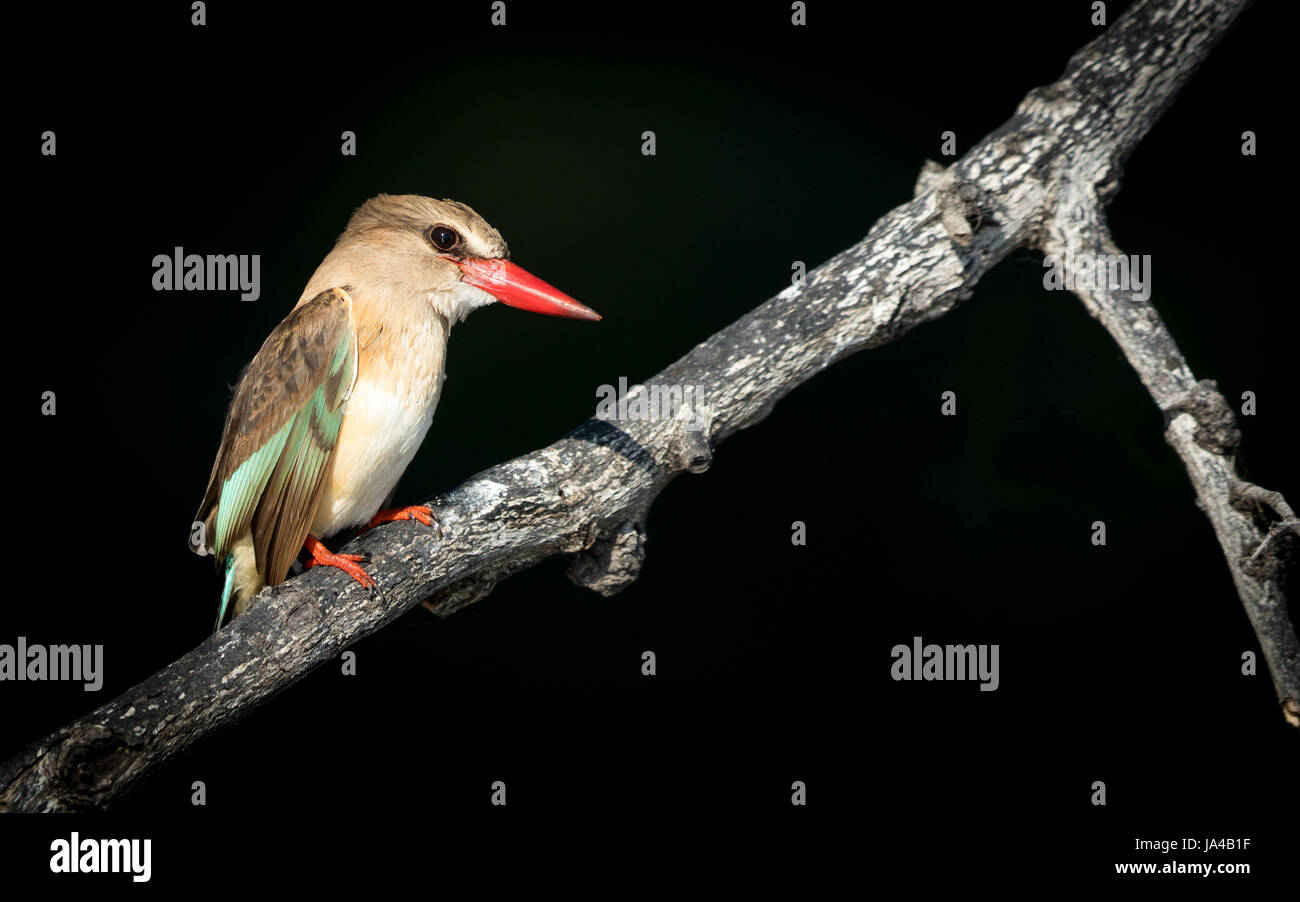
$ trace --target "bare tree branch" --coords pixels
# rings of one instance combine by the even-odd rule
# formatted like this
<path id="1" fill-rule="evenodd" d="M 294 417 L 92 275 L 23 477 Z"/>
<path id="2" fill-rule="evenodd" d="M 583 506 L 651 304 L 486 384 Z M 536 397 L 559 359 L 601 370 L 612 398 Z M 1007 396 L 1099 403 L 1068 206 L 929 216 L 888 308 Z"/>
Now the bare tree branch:
<path id="1" fill-rule="evenodd" d="M 1212 380 L 1197 381 L 1154 307 L 1128 288 L 1076 287 L 1076 292 L 1117 343 L 1166 417 L 1165 437 L 1183 461 L 1197 496 L 1197 503 L 1212 523 L 1235 584 L 1271 672 L 1284 717 L 1292 726 L 1300 726 L 1300 648 L 1279 579 L 1283 564 L 1276 540 L 1295 532 L 1297 520 L 1280 493 L 1263 490 L 1238 478 L 1233 457 L 1241 436 L 1231 409 Z M 1074 261 L 1106 255 L 1119 256 L 1096 200 L 1083 193 L 1067 195 L 1041 243 L 1044 250 L 1061 258 L 1067 273 L 1075 274 Z"/>
<path id="2" fill-rule="evenodd" d="M 487 595 L 497 582 L 556 553 L 577 554 L 569 577 L 603 594 L 613 594 L 635 580 L 644 557 L 646 512 L 663 487 L 679 473 L 707 470 L 719 442 L 764 418 L 779 398 L 844 356 L 891 341 L 967 299 L 981 276 L 1008 253 L 1024 246 L 1056 253 L 1105 251 L 1111 247 L 1099 209 L 1117 191 L 1122 163 L 1244 6 L 1245 0 L 1154 0 L 1138 3 L 1110 29 L 1073 57 L 1062 80 L 1031 92 L 1011 119 L 946 170 L 928 163 L 918 182 L 914 199 L 882 217 L 863 240 L 810 273 L 806 286 L 786 289 L 649 380 L 648 385 L 704 386 L 702 429 L 678 418 L 591 420 L 546 448 L 488 470 L 433 501 L 445 529 L 443 540 L 413 523 L 392 524 L 365 534 L 347 548 L 371 553 L 379 591 L 368 593 L 329 568 L 319 568 L 262 594 L 248 613 L 181 659 L 97 710 L 34 744 L 0 768 L 0 810 L 55 811 L 104 806 L 158 766 L 214 730 L 235 720 L 360 639 L 425 600 L 443 616 Z M 1115 336 L 1155 399 L 1172 417 L 1166 434 L 1183 459 L 1223 547 L 1290 718 L 1299 697 L 1295 638 L 1273 570 L 1255 561 L 1268 539 L 1241 506 L 1254 503 L 1294 521 L 1283 501 L 1237 481 L 1223 447 L 1222 398 L 1199 407 L 1188 398 L 1196 383 L 1153 310 L 1123 292 L 1083 292 L 1084 302 Z M 1208 428 L 1219 438 L 1196 440 Z"/>

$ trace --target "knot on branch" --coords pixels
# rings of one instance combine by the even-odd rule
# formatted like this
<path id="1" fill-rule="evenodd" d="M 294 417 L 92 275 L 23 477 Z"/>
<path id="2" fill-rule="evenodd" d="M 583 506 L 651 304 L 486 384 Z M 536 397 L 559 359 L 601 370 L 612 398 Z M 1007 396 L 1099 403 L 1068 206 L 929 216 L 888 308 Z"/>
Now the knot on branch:
<path id="1" fill-rule="evenodd" d="M 941 215 L 941 220 L 953 241 L 962 246 L 969 245 L 973 235 L 980 227 L 983 221 L 983 216 L 978 203 L 979 191 L 972 183 L 960 182 L 948 187 L 941 187 L 937 193 L 937 200 Z"/>
<path id="2" fill-rule="evenodd" d="M 973 183 L 959 180 L 952 169 L 946 169 L 932 160 L 927 160 L 918 176 L 914 189 L 915 198 L 933 189 L 936 193 L 936 203 L 942 223 L 953 241 L 964 247 L 970 244 L 974 232 L 978 230 L 983 222 L 983 214 L 979 205 L 980 191 Z"/>
<path id="3" fill-rule="evenodd" d="M 1214 454 L 1225 455 L 1240 444 L 1241 434 L 1233 412 L 1220 392 L 1214 380 L 1201 380 L 1180 399 L 1163 408 L 1166 429 L 1179 413 L 1187 413 L 1196 420 L 1197 426 L 1193 438 L 1196 444 Z"/>
<path id="4" fill-rule="evenodd" d="M 939 184 L 946 169 L 940 164 L 932 160 L 926 160 L 917 178 L 914 188 L 913 198 L 919 197 Z"/>
<path id="5" fill-rule="evenodd" d="M 1300 703 L 1297 699 L 1288 697 L 1282 703 L 1283 716 L 1292 727 L 1300 727 Z"/>
<path id="6" fill-rule="evenodd" d="M 1300 553 L 1300 521 L 1281 494 L 1241 480 L 1232 483 L 1229 495 L 1229 502 L 1233 508 L 1250 517 L 1253 524 L 1264 536 L 1256 546 L 1244 548 L 1240 563 L 1243 571 L 1253 578 L 1263 581 L 1276 577 Z"/>
<path id="7" fill-rule="evenodd" d="M 674 443 L 674 450 L 680 466 L 689 472 L 698 474 L 707 471 L 711 465 L 713 457 L 713 448 L 706 428 L 683 429 L 678 435 Z"/>
<path id="8" fill-rule="evenodd" d="M 498 582 L 498 578 L 495 573 L 486 571 L 471 575 L 437 591 L 429 598 L 421 602 L 425 608 L 440 617 L 446 617 L 460 609 L 481 600 L 491 594 Z"/>
<path id="9" fill-rule="evenodd" d="M 578 555 L 568 572 L 569 579 L 576 584 L 590 589 L 606 597 L 617 594 L 637 579 L 645 557 L 644 548 L 646 537 L 643 521 L 624 522 L 613 535 L 599 539 L 587 550 Z"/>
<path id="10" fill-rule="evenodd" d="M 101 804 L 104 798 L 111 796 L 114 786 L 134 760 L 131 744 L 101 722 L 63 731 L 55 747 L 36 765 L 41 772 L 47 787 L 58 786 L 57 796 L 65 808 L 81 810 Z"/>

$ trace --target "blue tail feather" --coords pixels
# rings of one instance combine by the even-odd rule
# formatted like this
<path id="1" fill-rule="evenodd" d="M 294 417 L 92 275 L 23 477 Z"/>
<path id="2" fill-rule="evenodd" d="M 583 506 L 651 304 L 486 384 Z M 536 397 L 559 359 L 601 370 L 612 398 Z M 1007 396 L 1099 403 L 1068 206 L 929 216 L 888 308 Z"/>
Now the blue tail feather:
<path id="1" fill-rule="evenodd" d="M 235 558 L 233 552 L 226 555 L 224 582 L 217 619 L 214 628 L 214 632 L 219 631 L 223 623 L 234 585 L 235 565 Z"/>

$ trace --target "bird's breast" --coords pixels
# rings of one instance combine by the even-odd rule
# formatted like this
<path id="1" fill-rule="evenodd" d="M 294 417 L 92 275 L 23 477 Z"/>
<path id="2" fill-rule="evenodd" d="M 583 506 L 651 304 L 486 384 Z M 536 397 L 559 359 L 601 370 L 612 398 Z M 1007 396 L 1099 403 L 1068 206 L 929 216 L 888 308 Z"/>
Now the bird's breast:
<path id="1" fill-rule="evenodd" d="M 339 433 L 331 472 L 312 526 L 312 534 L 321 537 L 367 523 L 391 493 L 425 437 L 438 402 L 443 381 L 447 327 L 439 316 L 405 323 L 386 323 L 374 339 L 359 348 L 357 376 Z M 365 342 L 365 329 L 358 329 L 359 340 Z"/>

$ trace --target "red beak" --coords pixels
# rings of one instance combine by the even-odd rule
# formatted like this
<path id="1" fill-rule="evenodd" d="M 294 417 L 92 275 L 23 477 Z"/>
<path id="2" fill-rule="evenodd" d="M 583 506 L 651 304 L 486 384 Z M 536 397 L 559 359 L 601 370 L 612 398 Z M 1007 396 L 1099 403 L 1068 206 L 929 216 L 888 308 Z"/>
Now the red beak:
<path id="1" fill-rule="evenodd" d="M 508 260 L 501 259 L 452 260 L 462 269 L 462 281 L 487 292 L 506 305 L 543 314 L 596 321 L 602 318 L 599 314 Z"/>

